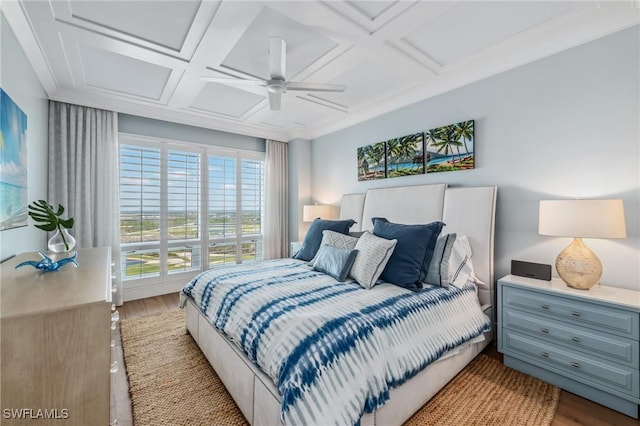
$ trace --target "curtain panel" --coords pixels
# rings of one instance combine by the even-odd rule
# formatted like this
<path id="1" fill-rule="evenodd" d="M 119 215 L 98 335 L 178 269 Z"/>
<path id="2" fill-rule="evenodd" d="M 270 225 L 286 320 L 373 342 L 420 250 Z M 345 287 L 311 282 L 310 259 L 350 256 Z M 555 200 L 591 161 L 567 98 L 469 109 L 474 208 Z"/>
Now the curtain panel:
<path id="1" fill-rule="evenodd" d="M 283 142 L 267 140 L 266 145 L 265 174 L 265 219 L 264 242 L 264 260 L 288 257 L 288 245 L 288 144 Z"/>
<path id="2" fill-rule="evenodd" d="M 117 124 L 117 113 L 109 111 L 54 101 L 49 101 L 48 177 L 48 202 L 53 205 L 62 204 L 70 216 L 76 218 L 72 232 L 80 248 L 107 246 L 111 247 L 117 291 L 114 296 L 114 303 L 120 306 L 123 302 L 120 261 L 119 198 L 119 154 Z"/>

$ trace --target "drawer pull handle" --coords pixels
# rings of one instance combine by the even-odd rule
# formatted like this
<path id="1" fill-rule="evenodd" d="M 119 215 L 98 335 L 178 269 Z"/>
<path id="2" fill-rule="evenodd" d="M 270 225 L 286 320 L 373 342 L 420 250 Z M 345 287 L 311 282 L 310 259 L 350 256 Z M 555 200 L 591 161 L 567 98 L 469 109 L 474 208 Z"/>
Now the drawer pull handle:
<path id="1" fill-rule="evenodd" d="M 576 362 L 572 362 L 571 365 L 571 367 L 576 368 L 580 368 L 580 364 Z"/>
<path id="2" fill-rule="evenodd" d="M 118 361 L 115 361 L 111 364 L 110 369 L 110 373 L 114 374 L 117 373 L 118 369 Z"/>
<path id="3" fill-rule="evenodd" d="M 540 307 L 543 309 L 547 310 L 549 309 L 549 305 L 545 304 L 544 304 Z"/>
<path id="4" fill-rule="evenodd" d="M 549 354 L 545 352 L 542 352 L 541 355 L 542 356 L 546 358 L 549 358 Z"/>
<path id="5" fill-rule="evenodd" d="M 580 312 L 574 311 L 572 312 L 572 316 L 579 317 L 581 316 Z"/>
<path id="6" fill-rule="evenodd" d="M 541 331 L 543 333 L 548 334 L 549 332 L 550 331 L 546 328 L 542 328 Z"/>
<path id="7" fill-rule="evenodd" d="M 575 337 L 575 336 L 570 339 L 574 342 L 580 342 L 581 339 L 579 337 Z"/>

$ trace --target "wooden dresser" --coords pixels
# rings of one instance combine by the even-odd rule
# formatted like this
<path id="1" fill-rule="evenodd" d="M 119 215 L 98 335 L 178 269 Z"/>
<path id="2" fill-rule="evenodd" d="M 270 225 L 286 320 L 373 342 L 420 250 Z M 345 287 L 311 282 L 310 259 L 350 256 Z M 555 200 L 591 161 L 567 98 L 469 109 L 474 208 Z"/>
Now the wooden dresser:
<path id="1" fill-rule="evenodd" d="M 111 281 L 111 261 L 109 248 L 78 249 L 78 269 L 67 263 L 59 271 L 43 273 L 27 265 L 17 270 L 13 266 L 27 260 L 42 260 L 37 252 L 21 254 L 0 265 L 1 274 L 0 287 L 1 367 L 0 424 L 22 424 L 109 425 L 110 401 Z"/>

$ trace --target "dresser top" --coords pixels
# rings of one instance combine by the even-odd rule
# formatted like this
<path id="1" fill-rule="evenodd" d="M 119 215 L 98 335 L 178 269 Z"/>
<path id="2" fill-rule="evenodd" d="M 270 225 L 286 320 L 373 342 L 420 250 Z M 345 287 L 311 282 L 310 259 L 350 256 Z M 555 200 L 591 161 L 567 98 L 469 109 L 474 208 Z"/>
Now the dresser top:
<path id="1" fill-rule="evenodd" d="M 43 260 L 37 252 L 22 253 L 0 265 L 0 315 L 2 319 L 34 314 L 58 311 L 80 305 L 111 301 L 111 280 L 110 249 L 106 247 L 78 249 L 77 261 L 79 265 L 77 269 L 73 264 L 66 264 L 57 271 L 47 272 L 42 272 L 30 266 L 24 266 L 18 269 L 13 269 L 17 264 L 30 260 L 38 261 Z M 54 260 L 70 256 L 71 252 L 49 256 Z"/>
<path id="2" fill-rule="evenodd" d="M 589 301 L 597 301 L 633 309 L 631 310 L 640 311 L 640 291 L 615 287 L 605 286 L 599 284 L 594 286 L 588 290 L 581 290 L 568 287 L 560 278 L 554 277 L 549 281 L 535 279 L 511 275 L 506 275 L 499 280 L 515 284 L 523 287 L 540 290 L 545 290 L 560 295 L 565 295 Z"/>

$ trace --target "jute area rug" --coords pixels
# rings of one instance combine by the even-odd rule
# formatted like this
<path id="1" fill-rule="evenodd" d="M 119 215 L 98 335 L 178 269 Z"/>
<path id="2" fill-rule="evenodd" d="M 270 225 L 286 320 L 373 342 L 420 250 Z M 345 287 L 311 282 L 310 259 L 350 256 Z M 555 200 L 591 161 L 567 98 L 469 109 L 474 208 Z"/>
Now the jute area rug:
<path id="1" fill-rule="evenodd" d="M 138 426 L 157 425 L 200 425 L 231 426 L 248 424 L 218 377 L 189 334 L 185 332 L 184 313 L 180 309 L 153 315 L 122 321 L 121 328 L 125 361 L 133 407 L 134 424 Z M 550 425 L 559 401 L 559 389 L 506 367 L 496 360 L 481 354 L 407 422 L 404 426 L 443 425 L 459 426 L 464 425 Z"/>

